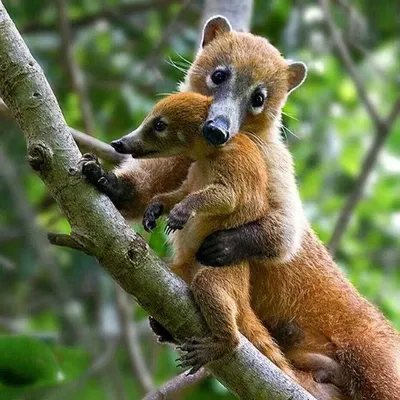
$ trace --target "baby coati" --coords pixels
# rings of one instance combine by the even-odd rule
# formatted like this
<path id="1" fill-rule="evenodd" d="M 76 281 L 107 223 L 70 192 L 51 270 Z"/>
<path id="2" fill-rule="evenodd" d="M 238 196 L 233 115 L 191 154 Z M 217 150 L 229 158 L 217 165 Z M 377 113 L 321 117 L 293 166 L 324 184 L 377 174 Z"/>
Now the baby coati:
<path id="1" fill-rule="evenodd" d="M 400 391 L 400 350 L 399 337 L 388 321 L 367 300 L 363 299 L 343 275 L 307 223 L 302 208 L 295 181 L 291 155 L 280 139 L 279 126 L 282 107 L 289 93 L 303 82 L 306 68 L 300 63 L 289 63 L 266 39 L 247 33 L 232 31 L 228 22 L 223 17 L 215 17 L 207 23 L 204 30 L 203 46 L 189 70 L 182 89 L 198 92 L 214 98 L 207 119 L 214 122 L 208 125 L 207 136 L 214 143 L 220 142 L 222 136 L 229 139 L 239 130 L 249 136 L 262 149 L 263 163 L 258 168 L 266 170 L 268 179 L 266 195 L 268 209 L 263 218 L 232 229 L 215 232 L 208 236 L 197 253 L 197 259 L 205 265 L 235 265 L 244 260 L 249 260 L 251 289 L 250 298 L 252 308 L 265 327 L 271 332 L 292 322 L 298 325 L 302 333 L 302 339 L 284 348 L 284 353 L 298 369 L 304 368 L 304 354 L 316 354 L 340 363 L 345 381 L 341 390 L 355 400 L 398 400 Z M 137 218 L 154 195 L 178 189 L 186 178 L 192 161 L 188 156 L 171 157 L 125 163 L 113 172 L 105 171 L 94 159 L 83 163 L 83 173 L 98 189 L 107 194 L 124 214 Z M 118 151 L 129 153 L 128 141 L 121 140 L 114 144 Z"/>
<path id="2" fill-rule="evenodd" d="M 194 93 L 173 94 L 159 102 L 138 129 L 125 138 L 133 157 L 138 158 L 177 156 L 183 154 L 193 160 L 186 180 L 177 190 L 155 196 L 148 205 L 143 217 L 143 224 L 146 230 L 152 230 L 161 214 L 168 214 L 167 231 L 173 233 L 174 260 L 171 268 L 189 284 L 211 332 L 211 337 L 194 338 L 179 347 L 187 353 L 180 359 L 183 367 L 191 366 L 193 373 L 207 363 L 233 350 L 239 344 L 239 332 L 246 336 L 260 351 L 292 378 L 297 379 L 286 358 L 252 309 L 250 291 L 251 273 L 248 262 L 244 261 L 228 268 L 216 269 L 200 265 L 194 256 L 205 237 L 211 233 L 223 229 L 231 229 L 262 217 L 270 211 L 266 194 L 268 183 L 268 171 L 260 167 L 263 163 L 263 155 L 257 144 L 247 134 L 239 133 L 224 146 L 212 146 L 201 134 L 213 98 Z M 325 356 L 303 353 L 303 369 L 314 371 L 320 381 L 337 381 L 341 377 L 338 363 Z M 315 382 L 304 383 L 304 375 L 298 381 L 317 396 L 321 393 L 313 387 L 319 387 Z"/>

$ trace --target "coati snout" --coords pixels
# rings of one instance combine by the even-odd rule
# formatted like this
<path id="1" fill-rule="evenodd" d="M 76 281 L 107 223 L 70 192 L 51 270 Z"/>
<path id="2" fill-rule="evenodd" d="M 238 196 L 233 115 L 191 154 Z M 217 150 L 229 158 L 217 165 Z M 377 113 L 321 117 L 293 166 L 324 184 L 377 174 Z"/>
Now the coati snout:
<path id="1" fill-rule="evenodd" d="M 145 158 L 166 157 L 184 154 L 196 158 L 196 154 L 206 150 L 207 146 L 211 148 L 216 145 L 222 145 L 227 141 L 229 136 L 228 132 L 229 124 L 225 119 L 221 118 L 205 123 L 212 98 L 191 92 L 173 94 L 158 102 L 139 127 L 127 135 L 110 143 L 118 153 L 130 154 L 135 158 Z M 209 137 L 208 144 L 205 138 Z"/>
<path id="2" fill-rule="evenodd" d="M 212 145 L 222 145 L 227 142 L 230 137 L 229 130 L 229 121 L 222 117 L 218 117 L 213 120 L 209 120 L 204 123 L 202 130 L 204 138 Z"/>

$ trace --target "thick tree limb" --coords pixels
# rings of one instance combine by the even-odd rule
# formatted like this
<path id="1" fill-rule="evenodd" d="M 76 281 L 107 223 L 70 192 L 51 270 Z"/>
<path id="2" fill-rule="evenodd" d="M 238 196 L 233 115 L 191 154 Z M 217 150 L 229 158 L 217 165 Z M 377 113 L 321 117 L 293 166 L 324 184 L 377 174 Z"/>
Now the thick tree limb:
<path id="1" fill-rule="evenodd" d="M 192 375 L 189 375 L 185 372 L 173 378 L 157 389 L 147 394 L 147 396 L 142 400 L 165 400 L 170 398 L 178 394 L 185 389 L 198 383 L 207 377 L 210 374 L 203 368 Z"/>
<path id="2" fill-rule="evenodd" d="M 100 263 L 125 291 L 133 295 L 140 304 L 178 338 L 203 335 L 206 331 L 205 324 L 197 309 L 188 286 L 170 271 L 165 264 L 154 255 L 144 241 L 128 225 L 106 196 L 100 194 L 83 180 L 76 170 L 81 155 L 64 120 L 62 113 L 40 67 L 33 58 L 0 1 L 0 94 L 26 136 L 28 157 L 32 168 L 38 172 L 64 213 L 81 245 L 96 257 Z M 248 399 L 309 399 L 313 398 L 287 377 L 273 364 L 259 353 L 246 339 L 242 337 L 240 346 L 230 355 L 209 365 L 208 369 L 237 396 Z"/>

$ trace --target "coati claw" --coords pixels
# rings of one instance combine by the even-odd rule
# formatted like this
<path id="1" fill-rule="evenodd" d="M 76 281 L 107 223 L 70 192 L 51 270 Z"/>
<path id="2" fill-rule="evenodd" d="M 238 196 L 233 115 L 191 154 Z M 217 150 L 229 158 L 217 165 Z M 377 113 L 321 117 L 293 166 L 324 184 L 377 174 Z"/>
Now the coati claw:
<path id="1" fill-rule="evenodd" d="M 96 184 L 100 183 L 101 184 L 100 180 L 104 177 L 104 170 L 100 163 L 99 163 L 98 159 L 94 154 L 90 153 L 85 153 L 77 164 L 82 166 L 82 173 L 88 181 L 96 185 Z"/>
<path id="2" fill-rule="evenodd" d="M 167 230 L 168 228 L 169 232 L 174 232 L 174 231 L 183 229 L 184 226 L 192 215 L 191 211 L 185 205 L 181 204 L 178 204 L 173 207 L 168 217 L 167 226 Z"/>
<path id="3" fill-rule="evenodd" d="M 164 207 L 162 203 L 158 202 L 153 202 L 148 205 L 144 213 L 144 215 L 142 220 L 142 224 L 144 228 L 147 232 L 151 232 L 156 226 L 156 220 L 162 215 Z"/>
<path id="4" fill-rule="evenodd" d="M 210 362 L 220 358 L 229 352 L 233 350 L 234 346 L 231 346 L 230 343 L 222 340 L 211 337 L 198 338 L 195 337 L 187 339 L 182 345 L 176 347 L 185 353 L 176 361 L 179 361 L 182 368 L 186 368 L 191 367 L 188 373 L 190 375 L 195 373 L 202 367 Z"/>

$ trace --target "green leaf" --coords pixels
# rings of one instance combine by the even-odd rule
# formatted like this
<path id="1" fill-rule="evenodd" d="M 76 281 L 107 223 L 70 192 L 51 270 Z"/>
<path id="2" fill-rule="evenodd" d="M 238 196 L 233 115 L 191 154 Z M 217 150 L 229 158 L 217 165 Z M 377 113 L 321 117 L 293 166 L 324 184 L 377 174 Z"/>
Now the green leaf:
<path id="1" fill-rule="evenodd" d="M 12 387 L 39 386 L 45 386 L 58 384 L 64 379 L 63 374 L 57 361 L 53 353 L 47 345 L 40 341 L 26 336 L 18 336 L 0 335 L 0 384 L 6 386 Z"/>

